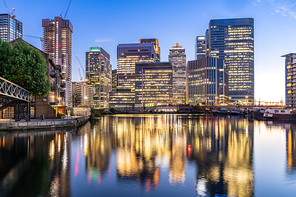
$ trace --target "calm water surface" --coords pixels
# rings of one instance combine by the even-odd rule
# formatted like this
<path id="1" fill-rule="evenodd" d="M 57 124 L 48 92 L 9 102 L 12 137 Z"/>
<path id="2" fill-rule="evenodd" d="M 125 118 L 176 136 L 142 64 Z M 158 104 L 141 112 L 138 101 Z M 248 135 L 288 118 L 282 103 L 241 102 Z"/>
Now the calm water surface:
<path id="1" fill-rule="evenodd" d="M 0 133 L 0 196 L 224 196 L 296 196 L 296 124 L 289 124 L 270 122 L 249 121 L 243 118 L 235 117 L 222 117 L 175 115 L 127 115 L 105 116 L 100 120 L 88 123 L 77 131 L 67 132 L 62 130 L 57 133 L 49 132 L 39 132 L 27 134 L 10 134 Z"/>

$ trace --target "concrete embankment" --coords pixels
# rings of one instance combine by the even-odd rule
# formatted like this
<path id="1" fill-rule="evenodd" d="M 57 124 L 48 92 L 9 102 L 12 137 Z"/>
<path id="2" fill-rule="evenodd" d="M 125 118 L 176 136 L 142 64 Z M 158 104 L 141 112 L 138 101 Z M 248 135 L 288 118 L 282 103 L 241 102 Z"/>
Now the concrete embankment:
<path id="1" fill-rule="evenodd" d="M 44 130 L 61 128 L 74 127 L 78 127 L 86 123 L 90 118 L 91 117 L 88 116 L 84 117 L 80 117 L 68 119 L 52 119 L 38 120 L 34 120 L 27 122 L 0 122 L 0 131 L 11 131 L 30 130 Z"/>

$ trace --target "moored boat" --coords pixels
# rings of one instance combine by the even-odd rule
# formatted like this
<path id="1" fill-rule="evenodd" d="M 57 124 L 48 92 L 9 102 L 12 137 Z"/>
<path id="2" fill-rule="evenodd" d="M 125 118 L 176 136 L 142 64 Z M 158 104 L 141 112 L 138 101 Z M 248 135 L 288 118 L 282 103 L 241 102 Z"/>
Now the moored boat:
<path id="1" fill-rule="evenodd" d="M 266 109 L 262 116 L 263 120 L 296 120 L 296 113 L 290 113 L 292 112 L 288 109 L 277 109 L 269 108 L 271 109 Z"/>

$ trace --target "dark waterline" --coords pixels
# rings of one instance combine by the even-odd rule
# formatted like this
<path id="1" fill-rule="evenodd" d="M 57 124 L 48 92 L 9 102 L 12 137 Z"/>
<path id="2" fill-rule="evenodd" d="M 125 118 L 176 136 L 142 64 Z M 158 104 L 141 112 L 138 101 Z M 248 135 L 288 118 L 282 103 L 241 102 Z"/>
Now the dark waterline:
<path id="1" fill-rule="evenodd" d="M 77 131 L 68 132 L 62 131 L 57 133 L 47 132 L 25 134 L 0 134 L 0 196 L 227 196 L 294 196 L 296 192 L 296 124 L 252 121 L 238 117 L 221 117 L 177 115 L 126 115 L 106 116 L 99 120 L 88 123 Z"/>

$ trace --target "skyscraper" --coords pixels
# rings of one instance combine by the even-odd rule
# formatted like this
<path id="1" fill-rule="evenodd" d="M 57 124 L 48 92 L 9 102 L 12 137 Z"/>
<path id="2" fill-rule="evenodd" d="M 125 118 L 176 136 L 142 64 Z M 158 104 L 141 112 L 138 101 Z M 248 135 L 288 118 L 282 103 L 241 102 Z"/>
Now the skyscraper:
<path id="1" fill-rule="evenodd" d="M 231 102 L 253 104 L 254 100 L 254 18 L 238 18 L 236 19 L 223 19 L 211 20 L 209 24 L 209 49 L 211 57 L 217 57 L 221 60 L 224 60 L 225 68 L 228 72 L 229 78 L 229 94 Z"/>
<path id="2" fill-rule="evenodd" d="M 118 82 L 118 76 L 117 69 L 113 69 L 115 70 L 112 70 L 112 92 L 115 92 L 117 90 Z"/>
<path id="3" fill-rule="evenodd" d="M 93 89 L 93 103 L 95 107 L 100 108 L 108 108 L 109 106 L 109 94 L 112 90 L 112 67 L 110 63 L 110 55 L 101 47 L 90 47 L 90 52 L 86 52 L 86 80 L 87 84 L 92 85 Z"/>
<path id="4" fill-rule="evenodd" d="M 196 36 L 195 46 L 196 52 L 196 60 L 203 58 L 206 56 L 206 37 L 204 36 Z"/>
<path id="5" fill-rule="evenodd" d="M 173 94 L 173 72 L 171 63 L 167 62 L 160 62 L 162 63 L 156 62 L 158 63 L 136 63 L 135 76 L 136 80 L 135 85 L 135 107 L 149 107 L 172 104 Z"/>
<path id="6" fill-rule="evenodd" d="M 65 76 L 66 81 L 66 92 L 65 97 L 62 98 L 63 103 L 70 108 L 72 105 L 72 82 L 71 84 L 72 76 L 72 37 L 73 27 L 70 21 L 64 19 L 60 17 L 55 17 L 54 20 L 46 19 L 42 19 L 43 34 L 44 44 L 44 52 L 48 53 L 51 60 L 53 60 L 56 65 L 62 65 L 62 72 Z"/>
<path id="7" fill-rule="evenodd" d="M 117 62 L 118 84 L 118 88 L 121 89 L 131 89 L 131 91 L 134 91 L 135 87 L 135 63 L 140 62 L 155 62 L 155 58 L 156 54 L 154 49 L 154 45 L 150 43 L 136 43 L 134 44 L 119 44 L 117 47 Z"/>
<path id="8" fill-rule="evenodd" d="M 293 79 L 296 77 L 296 73 L 294 72 L 293 71 L 296 66 L 296 53 L 292 53 L 284 55 L 281 57 L 285 57 L 285 89 L 286 105 L 287 107 L 291 107 L 294 109 L 296 106 L 296 91 L 292 88 L 296 86 L 296 81 L 295 83 Z"/>
<path id="9" fill-rule="evenodd" d="M 170 48 L 169 57 L 169 62 L 172 64 L 173 68 L 173 104 L 185 104 L 186 102 L 186 92 L 185 94 L 186 88 L 186 57 L 185 50 L 182 46 L 177 43 L 172 47 Z"/>
<path id="10" fill-rule="evenodd" d="M 160 62 L 160 50 L 159 43 L 157 38 L 152 38 L 150 39 L 139 39 L 139 43 L 152 43 L 154 45 L 156 54 L 156 62 Z"/>
<path id="11" fill-rule="evenodd" d="M 9 14 L 0 14 L 0 35 L 1 39 L 6 41 L 9 42 L 10 42 L 16 39 L 21 38 L 22 40 L 23 32 L 22 34 L 23 28 L 23 26 L 21 22 L 15 19 L 15 16 L 13 16 Z"/>
<path id="12" fill-rule="evenodd" d="M 219 62 L 218 58 L 206 57 L 201 59 L 190 61 L 188 61 L 187 70 L 187 92 L 186 90 L 187 96 L 187 103 L 191 105 L 205 104 L 206 105 L 213 105 L 218 104 L 219 86 Z"/>

